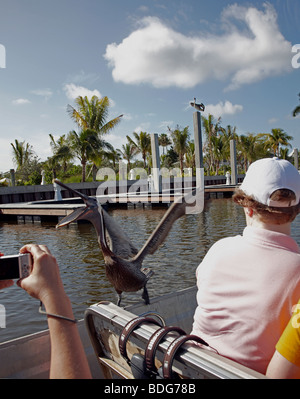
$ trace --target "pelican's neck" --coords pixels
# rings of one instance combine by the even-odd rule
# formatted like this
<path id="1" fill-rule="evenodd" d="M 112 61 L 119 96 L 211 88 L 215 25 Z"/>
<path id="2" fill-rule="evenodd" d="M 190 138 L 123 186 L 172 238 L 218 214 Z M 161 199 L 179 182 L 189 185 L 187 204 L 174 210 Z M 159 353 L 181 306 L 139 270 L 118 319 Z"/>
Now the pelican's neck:
<path id="1" fill-rule="evenodd" d="M 103 215 L 98 210 L 94 212 L 93 211 L 93 216 L 90 220 L 94 227 L 97 233 L 98 241 L 99 244 L 104 255 L 109 255 L 112 253 L 108 245 L 107 244 L 105 232 L 105 228 L 104 224 Z"/>

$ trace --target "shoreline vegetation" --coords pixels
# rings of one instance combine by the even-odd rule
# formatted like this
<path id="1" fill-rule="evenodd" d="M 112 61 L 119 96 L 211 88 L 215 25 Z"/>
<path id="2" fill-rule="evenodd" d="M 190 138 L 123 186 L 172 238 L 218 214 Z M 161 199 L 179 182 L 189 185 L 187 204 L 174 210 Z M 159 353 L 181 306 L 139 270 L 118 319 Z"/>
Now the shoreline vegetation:
<path id="1" fill-rule="evenodd" d="M 126 135 L 127 142 L 119 148 L 114 148 L 106 139 L 106 135 L 122 121 L 123 114 L 108 121 L 110 103 L 108 97 L 99 98 L 95 95 L 91 98 L 79 96 L 75 101 L 75 106 L 68 105 L 67 111 L 71 119 L 76 123 L 78 128 L 60 136 L 49 133 L 49 145 L 53 154 L 45 160 L 40 160 L 32 145 L 24 141 L 15 140 L 11 143 L 12 157 L 15 167 L 15 185 L 34 185 L 41 184 L 43 171 L 45 184 L 51 184 L 56 177 L 65 183 L 96 181 L 97 171 L 101 168 L 112 168 L 115 172 L 118 181 L 119 162 L 123 161 L 126 165 L 128 175 L 133 168 L 142 168 L 150 174 L 152 166 L 150 133 L 141 131 Z M 208 117 L 202 117 L 203 152 L 204 160 L 204 175 L 209 176 L 225 175 L 230 169 L 230 140 L 236 140 L 238 173 L 244 174 L 251 163 L 260 158 L 275 156 L 292 161 L 291 153 L 293 137 L 280 128 L 273 128 L 270 133 L 250 133 L 239 135 L 235 126 L 223 126 L 221 118 L 216 118 L 209 113 Z M 194 142 L 191 138 L 190 126 L 182 127 L 178 125 L 174 129 L 168 128 L 168 132 L 159 134 L 158 138 L 161 151 L 160 164 L 162 168 L 179 168 L 182 177 L 186 167 L 195 175 L 195 165 Z M 0 174 L 0 185 L 10 185 L 10 171 Z M 292 113 L 295 118 L 300 112 L 300 106 L 296 106 Z"/>

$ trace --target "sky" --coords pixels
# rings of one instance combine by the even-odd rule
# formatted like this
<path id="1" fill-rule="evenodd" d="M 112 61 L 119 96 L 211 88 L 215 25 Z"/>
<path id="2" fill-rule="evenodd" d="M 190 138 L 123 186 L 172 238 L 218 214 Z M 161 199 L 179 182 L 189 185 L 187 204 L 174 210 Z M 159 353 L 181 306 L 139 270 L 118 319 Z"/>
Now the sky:
<path id="1" fill-rule="evenodd" d="M 109 120 L 123 113 L 122 122 L 105 137 L 116 149 L 126 143 L 126 135 L 132 136 L 133 132 L 166 133 L 178 125 L 182 128 L 188 126 L 193 139 L 193 109 L 189 104 L 194 98 L 206 107 L 202 115 L 206 116 L 210 113 L 216 118 L 221 117 L 223 126 L 236 126 L 237 134 L 258 133 L 270 133 L 272 128 L 280 128 L 293 137 L 292 146 L 300 149 L 300 117 L 292 118 L 292 111 L 299 104 L 300 78 L 300 0 L 241 1 L 213 0 L 44 0 L 0 0 L 0 173 L 14 168 L 11 143 L 16 140 L 29 142 L 42 162 L 51 156 L 49 133 L 56 138 L 78 128 L 67 113 L 67 104 L 75 106 L 74 99 L 78 96 L 107 96 L 110 100 Z"/>

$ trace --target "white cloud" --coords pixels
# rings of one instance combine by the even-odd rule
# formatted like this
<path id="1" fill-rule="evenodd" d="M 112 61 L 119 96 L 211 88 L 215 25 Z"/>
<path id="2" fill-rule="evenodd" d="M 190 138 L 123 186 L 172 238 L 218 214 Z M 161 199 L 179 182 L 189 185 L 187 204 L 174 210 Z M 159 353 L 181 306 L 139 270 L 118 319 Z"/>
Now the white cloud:
<path id="1" fill-rule="evenodd" d="M 234 105 L 229 101 L 225 101 L 225 103 L 221 102 L 215 105 L 210 104 L 205 107 L 205 111 L 202 113 L 205 115 L 211 114 L 216 117 L 221 117 L 224 115 L 233 115 L 239 112 L 243 112 L 243 106 L 238 104 Z"/>
<path id="2" fill-rule="evenodd" d="M 276 117 L 269 119 L 268 122 L 269 124 L 273 124 L 278 122 L 279 121 L 278 118 L 274 118 Z"/>
<path id="3" fill-rule="evenodd" d="M 129 113 L 124 113 L 122 119 L 123 120 L 127 121 L 131 121 L 133 118 L 131 114 Z"/>
<path id="4" fill-rule="evenodd" d="M 149 83 L 158 88 L 174 86 L 185 88 L 190 88 L 209 80 L 229 80 L 228 89 L 236 89 L 241 85 L 256 82 L 267 77 L 277 75 L 291 70 L 291 45 L 280 32 L 277 23 L 277 15 L 275 9 L 269 4 L 264 4 L 264 10 L 259 10 L 253 7 L 247 8 L 237 5 L 227 7 L 222 14 L 222 22 L 225 29 L 223 35 L 212 35 L 186 36 L 170 28 L 159 19 L 154 17 L 146 17 L 140 21 L 140 26 L 119 44 L 113 43 L 108 45 L 104 56 L 112 70 L 114 81 L 129 84 Z"/>
<path id="5" fill-rule="evenodd" d="M 54 93 L 50 90 L 52 89 L 38 89 L 36 90 L 32 90 L 31 93 L 36 95 L 44 97 L 46 100 L 50 98 L 53 94 Z"/>
<path id="6" fill-rule="evenodd" d="M 13 105 L 20 105 L 29 104 L 30 102 L 30 100 L 21 98 L 14 100 L 12 102 Z"/>
<path id="7" fill-rule="evenodd" d="M 35 153 L 41 161 L 44 161 L 49 157 L 53 155 L 51 149 L 49 135 L 49 133 L 45 131 L 42 130 L 38 133 L 36 133 L 32 135 L 29 142 L 32 144 Z M 59 137 L 53 136 L 57 139 Z"/>
<path id="8" fill-rule="evenodd" d="M 170 121 L 172 120 L 168 121 L 163 121 L 159 124 L 159 128 L 166 132 L 168 131 L 168 127 L 170 127 L 170 128 L 174 125 L 174 121 Z"/>
<path id="9" fill-rule="evenodd" d="M 70 84 L 65 84 L 63 88 L 63 89 L 65 92 L 68 99 L 73 100 L 77 98 L 79 96 L 85 97 L 86 95 L 89 99 L 90 98 L 95 95 L 96 96 L 100 98 L 102 97 L 99 91 L 97 90 L 90 90 L 82 86 L 78 86 L 72 83 Z"/>
<path id="10" fill-rule="evenodd" d="M 109 134 L 105 136 L 105 140 L 112 144 L 115 148 L 121 148 L 123 144 L 125 144 L 127 143 L 127 139 L 126 137 L 122 137 L 118 135 L 111 133 L 109 133 Z"/>
<path id="11" fill-rule="evenodd" d="M 145 132 L 149 131 L 150 127 L 150 123 L 149 122 L 146 122 L 142 123 L 135 128 L 134 131 L 135 132 L 139 134 L 141 132 Z"/>

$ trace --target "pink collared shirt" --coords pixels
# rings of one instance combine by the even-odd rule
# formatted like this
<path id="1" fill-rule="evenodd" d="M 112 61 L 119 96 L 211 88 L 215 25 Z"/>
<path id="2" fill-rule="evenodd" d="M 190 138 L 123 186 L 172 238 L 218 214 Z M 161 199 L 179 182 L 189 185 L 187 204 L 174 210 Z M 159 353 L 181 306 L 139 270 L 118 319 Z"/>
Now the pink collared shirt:
<path id="1" fill-rule="evenodd" d="M 290 319 L 292 306 L 298 303 L 300 295 L 300 253 L 298 245 L 290 236 L 260 228 L 246 227 L 242 235 L 222 239 L 213 245 L 206 255 L 196 271 L 198 291 L 197 296 L 198 305 L 195 312 L 192 334 L 199 335 L 222 355 L 264 374 L 275 349 L 275 345 Z"/>

